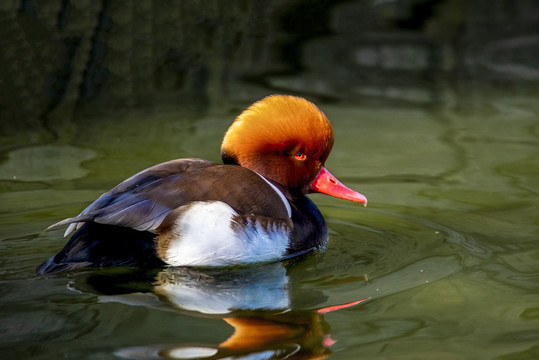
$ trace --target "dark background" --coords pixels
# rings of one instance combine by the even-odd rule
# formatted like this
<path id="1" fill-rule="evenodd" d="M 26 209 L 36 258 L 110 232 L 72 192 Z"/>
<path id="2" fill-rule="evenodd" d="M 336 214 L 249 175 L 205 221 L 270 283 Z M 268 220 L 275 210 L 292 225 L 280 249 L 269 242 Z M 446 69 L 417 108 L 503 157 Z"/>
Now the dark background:
<path id="1" fill-rule="evenodd" d="M 177 107 L 199 114 L 219 106 L 244 105 L 273 92 L 303 95 L 320 102 L 365 103 L 376 106 L 450 106 L 457 110 L 483 106 L 484 100 L 499 91 L 533 92 L 539 84 L 539 2 L 532 0 L 429 0 L 315 1 L 293 0 L 256 1 L 241 0 L 169 1 L 73 1 L 63 0 L 25 1 L 2 1 L 0 7 L 0 150 L 8 150 L 23 145 L 53 141 L 63 126 L 88 120 L 101 114 L 135 110 L 156 111 L 164 107 Z"/>

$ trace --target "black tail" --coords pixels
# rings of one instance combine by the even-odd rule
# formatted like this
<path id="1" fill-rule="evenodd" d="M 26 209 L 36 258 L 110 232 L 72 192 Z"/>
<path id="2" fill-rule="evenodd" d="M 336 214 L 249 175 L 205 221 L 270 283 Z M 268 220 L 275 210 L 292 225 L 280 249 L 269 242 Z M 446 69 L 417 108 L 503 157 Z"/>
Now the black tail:
<path id="1" fill-rule="evenodd" d="M 47 260 L 36 269 L 37 274 L 48 274 L 77 269 L 83 267 L 139 266 L 146 267 L 157 267 L 165 264 L 157 257 L 154 246 L 154 234 L 123 227 L 88 222 L 78 229 L 61 251 Z"/>

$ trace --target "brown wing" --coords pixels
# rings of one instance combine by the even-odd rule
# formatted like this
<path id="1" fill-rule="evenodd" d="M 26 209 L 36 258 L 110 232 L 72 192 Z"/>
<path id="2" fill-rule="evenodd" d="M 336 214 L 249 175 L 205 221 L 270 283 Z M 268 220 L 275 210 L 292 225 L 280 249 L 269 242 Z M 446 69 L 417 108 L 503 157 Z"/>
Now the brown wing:
<path id="1" fill-rule="evenodd" d="M 177 159 L 160 164 L 142 171 L 131 177 L 100 197 L 77 216 L 52 225 L 51 228 L 70 223 L 66 235 L 86 222 L 91 221 L 98 223 L 127 227 L 142 231 L 154 231 L 172 210 L 193 201 L 217 200 L 226 202 L 240 214 L 255 214 L 272 217 L 287 218 L 287 212 L 279 197 L 259 175 L 247 169 L 233 165 L 220 165 L 201 159 Z"/>

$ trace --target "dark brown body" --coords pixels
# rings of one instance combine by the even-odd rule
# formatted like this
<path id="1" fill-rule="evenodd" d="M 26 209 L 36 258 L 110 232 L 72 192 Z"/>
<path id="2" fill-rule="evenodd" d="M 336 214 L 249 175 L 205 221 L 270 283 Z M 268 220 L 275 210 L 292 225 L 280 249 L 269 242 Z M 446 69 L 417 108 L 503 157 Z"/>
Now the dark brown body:
<path id="1" fill-rule="evenodd" d="M 158 266 L 165 263 L 158 257 L 160 246 L 167 246 L 166 241 L 169 229 L 182 212 L 177 210 L 187 205 L 201 201 L 217 200 L 227 203 L 240 215 L 232 225 L 239 231 L 250 222 L 257 221 L 264 227 L 277 222 L 288 228 L 290 235 L 285 257 L 307 252 L 324 244 L 327 240 L 327 230 L 322 216 L 314 204 L 304 195 L 288 200 L 292 211 L 290 219 L 281 199 L 259 175 L 245 168 L 234 165 L 221 165 L 198 159 L 179 159 L 160 164 L 143 171 L 128 179 L 100 197 L 78 216 L 58 224 L 85 222 L 71 238 L 62 251 L 48 260 L 37 269 L 38 274 L 51 273 L 87 266 Z"/>

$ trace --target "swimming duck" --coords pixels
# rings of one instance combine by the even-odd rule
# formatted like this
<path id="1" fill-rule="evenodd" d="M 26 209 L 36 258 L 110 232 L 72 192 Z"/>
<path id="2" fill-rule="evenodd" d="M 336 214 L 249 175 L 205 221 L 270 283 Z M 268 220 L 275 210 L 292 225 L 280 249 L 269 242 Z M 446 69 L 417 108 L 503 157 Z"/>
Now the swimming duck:
<path id="1" fill-rule="evenodd" d="M 333 128 L 325 115 L 312 103 L 300 97 L 280 95 L 272 95 L 252 104 L 237 117 L 226 133 L 221 146 L 222 164 L 194 158 L 167 161 L 144 170 L 127 179 L 100 197 L 77 216 L 60 221 L 49 228 L 68 224 L 65 236 L 76 231 L 62 250 L 39 266 L 36 270 L 40 275 L 91 266 L 156 266 L 160 265 L 210 267 L 277 261 L 309 252 L 324 245 L 328 239 L 327 227 L 319 210 L 305 194 L 317 192 L 367 205 L 367 199 L 362 195 L 344 186 L 324 167 L 334 142 Z"/>

